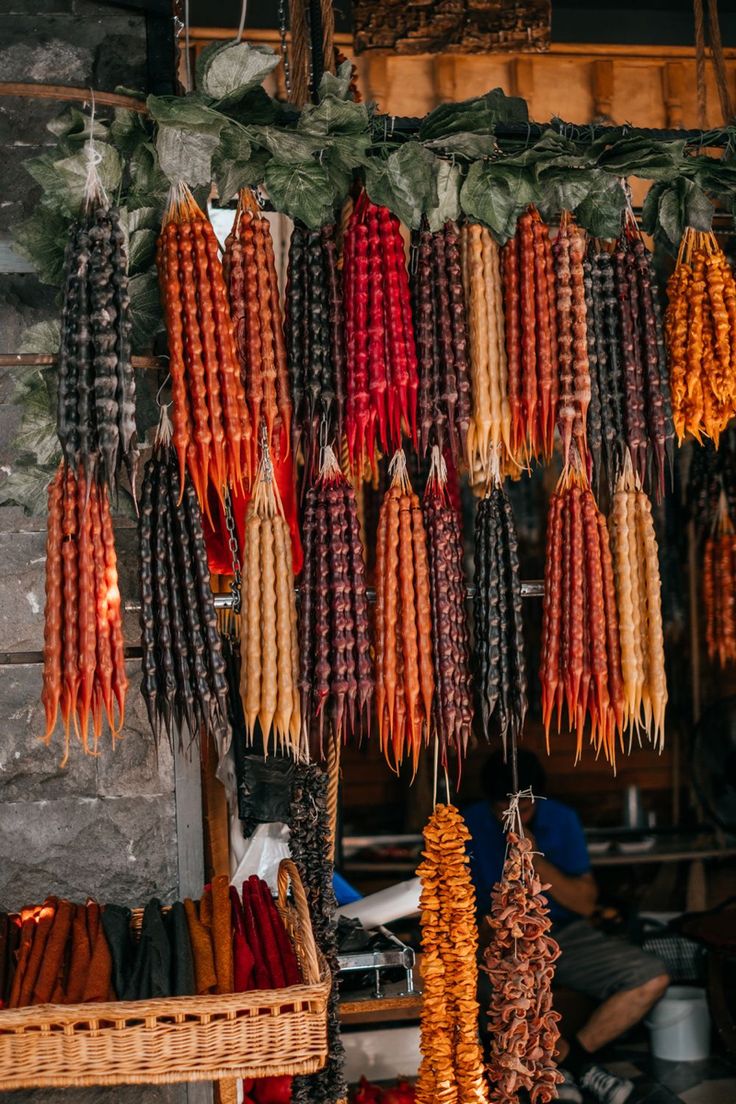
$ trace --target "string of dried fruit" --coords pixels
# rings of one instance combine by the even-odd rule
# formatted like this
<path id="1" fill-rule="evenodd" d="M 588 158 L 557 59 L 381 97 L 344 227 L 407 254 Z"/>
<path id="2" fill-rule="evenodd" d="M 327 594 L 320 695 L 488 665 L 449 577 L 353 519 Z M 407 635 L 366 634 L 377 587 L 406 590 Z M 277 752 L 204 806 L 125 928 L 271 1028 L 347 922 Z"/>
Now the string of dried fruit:
<path id="1" fill-rule="evenodd" d="M 423 456 L 435 443 L 441 450 L 448 442 L 455 465 L 459 464 L 464 456 L 470 420 L 470 387 L 465 310 L 459 247 L 460 233 L 455 223 L 448 221 L 442 229 L 432 232 L 425 220 L 413 237 L 412 293 L 419 376 L 418 395 L 419 448 Z"/>
<path id="2" fill-rule="evenodd" d="M 722 492 L 726 497 L 729 516 L 736 519 L 736 430 L 731 426 L 725 431 L 718 450 L 707 440 L 702 448 L 693 449 L 688 470 L 687 500 L 689 512 L 694 521 L 699 535 L 703 536 L 709 533 L 717 516 Z"/>
<path id="3" fill-rule="evenodd" d="M 479 504 L 475 524 L 475 564 L 474 653 L 484 731 L 498 730 L 506 752 L 508 736 L 515 740 L 521 733 L 527 709 L 527 683 L 523 631 L 522 605 L 517 536 L 510 502 L 500 482 L 494 481 Z"/>
<path id="4" fill-rule="evenodd" d="M 339 988 L 335 911 L 336 905 L 333 887 L 333 865 L 329 857 L 332 853 L 329 818 L 326 801 L 327 775 L 313 764 L 297 764 L 294 769 L 289 820 L 289 844 L 291 855 L 298 868 L 308 898 L 315 941 L 326 962 L 333 981 L 328 1003 L 328 1055 L 325 1067 L 315 1074 L 295 1078 L 292 1085 L 292 1104 L 337 1104 L 345 1099 L 347 1094 L 344 1072 L 344 1048 L 340 1037 Z"/>
<path id="5" fill-rule="evenodd" d="M 557 415 L 562 440 L 564 465 L 569 463 L 571 446 L 573 442 L 582 461 L 587 464 L 587 437 L 586 432 L 587 414 L 591 396 L 591 384 L 589 367 L 584 262 L 586 246 L 584 231 L 575 224 L 568 212 L 562 212 L 558 234 L 553 245 L 555 280 L 557 299 L 557 333 L 559 368 L 559 391 Z"/>
<path id="6" fill-rule="evenodd" d="M 290 241 L 285 302 L 285 332 L 293 410 L 293 438 L 295 451 L 301 443 L 304 450 L 307 480 L 314 478 L 318 461 L 320 429 L 323 425 L 327 439 L 342 439 L 344 412 L 345 364 L 344 321 L 341 278 L 337 268 L 336 228 L 334 224 L 324 226 L 318 231 L 309 231 L 301 223 L 295 223 Z"/>
<path id="7" fill-rule="evenodd" d="M 720 435 L 736 411 L 736 285 L 731 269 L 712 232 L 703 233 L 688 227 L 681 242 L 676 267 L 667 285 L 668 303 L 665 319 L 665 335 L 669 360 L 674 427 L 681 442 L 688 433 L 701 442 L 703 435 L 711 438 L 717 449 Z"/>
<path id="8" fill-rule="evenodd" d="M 463 226 L 461 233 L 464 287 L 467 307 L 471 385 L 471 412 L 465 456 L 472 482 L 487 482 L 492 468 L 498 464 L 503 471 L 519 467 L 519 460 L 512 450 L 512 420 L 509 396 L 509 373 L 505 332 L 499 249 L 486 228 L 472 223 Z"/>
<path id="9" fill-rule="evenodd" d="M 559 1015 L 552 1007 L 552 983 L 560 947 L 550 934 L 551 923 L 543 886 L 534 870 L 531 841 L 525 837 L 517 816 L 516 823 L 507 833 L 507 848 L 502 878 L 493 889 L 490 914 L 487 919 L 492 935 L 484 954 L 486 972 L 490 979 L 492 992 L 488 1016 L 491 1042 L 488 1075 L 492 1085 L 489 1094 L 489 1104 L 516 1104 L 522 1092 L 527 1093 L 531 1104 L 545 1104 L 557 1098 L 557 1086 L 563 1079 L 557 1070 L 554 1057 L 559 1037 Z"/>
<path id="10" fill-rule="evenodd" d="M 157 262 L 167 330 L 172 393 L 173 444 L 178 457 L 179 485 L 183 487 L 188 470 L 200 504 L 206 509 L 207 487 L 210 482 L 221 497 L 226 486 L 240 487 L 251 480 L 253 447 L 251 424 L 241 378 L 218 244 L 211 224 L 183 183 L 172 189 L 157 249 Z"/>
<path id="11" fill-rule="evenodd" d="M 135 381 L 131 363 L 130 335 L 131 329 L 125 237 L 117 211 L 99 191 L 86 200 L 81 216 L 71 224 L 65 258 L 60 345 L 58 360 L 57 431 L 66 461 L 76 470 L 81 463 L 87 483 L 96 474 L 115 492 L 120 468 L 124 463 L 133 489 L 138 459 L 135 419 Z"/>
<path id="12" fill-rule="evenodd" d="M 416 1088 L 416 1104 L 485 1104 L 489 1099 L 484 1074 L 482 1052 L 478 1039 L 477 964 L 478 935 L 475 913 L 475 894 L 470 877 L 466 846 L 470 836 L 459 811 L 451 805 L 438 804 L 425 827 L 423 859 L 417 872 L 421 882 L 420 909 L 421 913 L 423 993 L 420 1046 L 422 1057 Z"/>
<path id="13" fill-rule="evenodd" d="M 705 540 L 703 572 L 703 597 L 705 613 L 705 631 L 708 656 L 712 663 L 717 660 L 721 668 L 736 661 L 736 536 L 733 523 L 729 515 L 725 495 L 722 495 L 713 531 Z"/>
<path id="14" fill-rule="evenodd" d="M 182 744 L 185 726 L 193 740 L 203 731 L 210 733 L 218 744 L 225 739 L 228 713 L 225 667 L 204 546 L 200 508 L 190 479 L 185 473 L 185 486 L 180 488 L 177 460 L 171 446 L 171 424 L 163 413 L 152 454 L 144 469 L 139 522 L 139 546 L 143 679 L 141 687 L 153 731 L 158 739 L 163 728 L 172 744 L 175 732 Z"/>
<path id="15" fill-rule="evenodd" d="M 576 761 L 580 757 L 586 717 L 590 719 L 590 739 L 597 753 L 602 749 L 609 762 L 615 767 L 616 736 L 622 731 L 624 719 L 624 695 L 614 574 L 606 522 L 581 471 L 573 464 L 561 477 L 551 499 L 548 517 L 543 612 L 541 669 L 543 720 L 548 741 L 553 710 L 557 711 L 557 732 L 561 730 L 563 705 L 567 707 L 567 729 L 577 734 Z"/>
<path id="16" fill-rule="evenodd" d="M 462 559 L 462 541 L 457 514 L 447 495 L 447 470 L 437 445 L 432 448 L 431 468 L 422 503 L 429 558 L 433 642 L 435 694 L 434 699 L 434 729 L 438 739 L 440 763 L 446 769 L 450 749 L 457 755 L 459 778 L 472 726 L 473 712 L 469 657 L 469 636 L 467 622 L 465 583 Z"/>
<path id="17" fill-rule="evenodd" d="M 276 750 L 299 758 L 308 751 L 301 735 L 302 730 L 299 685 L 300 677 L 298 631 L 290 533 L 274 478 L 264 427 L 262 442 L 262 456 L 246 516 L 242 577 L 243 613 L 240 619 L 241 676 L 240 689 L 244 712 L 247 742 L 253 744 L 258 721 L 265 753 L 269 751 L 272 739 Z"/>
<path id="18" fill-rule="evenodd" d="M 293 410 L 290 395 L 289 369 L 270 224 L 251 191 L 245 188 L 240 194 L 233 228 L 226 241 L 223 263 L 240 367 L 249 409 L 251 424 L 257 432 L 262 423 L 266 424 L 268 448 L 284 458 L 289 452 Z M 315 358 L 321 386 L 329 338 L 326 291 L 323 280 L 316 301 L 308 300 L 301 331 L 302 340 L 310 340 L 303 354 L 308 361 L 310 354 Z M 303 294 L 316 293 L 315 272 L 311 255 L 311 239 L 306 249 L 310 281 Z"/>
<path id="19" fill-rule="evenodd" d="M 76 474 L 63 460 L 49 489 L 46 570 L 46 595 L 42 700 L 46 717 L 45 741 L 49 743 L 60 712 L 65 734 L 64 765 L 68 758 L 72 723 L 86 753 L 96 754 L 104 710 L 114 741 L 123 726 L 127 684 L 115 551 L 107 488 L 86 480 L 82 464 Z M 92 719 L 92 742 L 88 736 Z"/>
<path id="20" fill-rule="evenodd" d="M 624 692 L 624 725 L 629 728 L 630 738 L 643 727 L 649 740 L 661 750 L 664 743 L 664 714 L 667 699 L 661 605 L 661 589 L 657 546 L 649 501 L 633 471 L 629 457 L 616 486 L 609 526 L 620 628 L 621 664 Z"/>
<path id="21" fill-rule="evenodd" d="M 307 746 L 311 735 L 315 735 L 322 755 L 325 717 L 333 738 L 359 737 L 368 729 L 374 686 L 369 637 L 365 570 L 354 489 L 341 471 L 337 458 L 330 446 L 323 450 L 320 469 L 316 481 L 306 492 L 303 531 L 304 565 L 300 590 L 300 660 L 299 689 L 301 700 L 302 739 Z"/>
<path id="22" fill-rule="evenodd" d="M 430 575 L 426 535 L 418 496 L 411 491 L 404 452 L 395 453 L 389 469 L 392 480 L 383 500 L 379 517 L 376 574 L 376 693 L 380 747 L 390 764 L 397 770 L 406 755 L 410 755 L 414 771 L 417 767 L 420 750 L 428 742 L 435 688 L 432 641 L 432 617 L 430 595 Z"/>
<path id="23" fill-rule="evenodd" d="M 416 448 L 418 375 L 417 355 L 411 317 L 409 283 L 399 222 L 386 208 L 372 204 L 364 191 L 356 201 L 345 232 L 343 270 L 347 357 L 346 430 L 352 465 L 361 470 L 367 458 L 373 464 L 376 442 L 386 452 L 400 447 L 403 435 L 410 437 Z"/>
<path id="24" fill-rule="evenodd" d="M 555 274 L 548 228 L 535 208 L 530 208 L 518 220 L 516 233 L 502 249 L 501 267 L 503 272 L 508 386 L 511 426 L 511 454 L 518 459 L 523 457 L 526 463 L 539 456 L 548 459 L 552 454 L 558 402 L 557 360 L 558 351 Z"/>

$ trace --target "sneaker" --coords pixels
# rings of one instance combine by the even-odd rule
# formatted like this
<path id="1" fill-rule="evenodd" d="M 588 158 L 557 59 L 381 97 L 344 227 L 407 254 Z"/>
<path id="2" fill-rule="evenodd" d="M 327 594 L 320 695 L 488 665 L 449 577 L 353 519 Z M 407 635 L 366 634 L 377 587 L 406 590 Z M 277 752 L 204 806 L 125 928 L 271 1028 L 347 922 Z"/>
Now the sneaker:
<path id="1" fill-rule="evenodd" d="M 579 1083 L 581 1088 L 600 1104 L 626 1104 L 634 1089 L 634 1084 L 630 1080 L 617 1077 L 601 1066 L 592 1063 L 585 1071 L 581 1077 Z"/>
<path id="2" fill-rule="evenodd" d="M 563 1076 L 563 1081 L 557 1085 L 557 1100 L 569 1104 L 583 1104 L 583 1097 L 575 1079 L 569 1071 L 561 1067 L 557 1070 Z"/>

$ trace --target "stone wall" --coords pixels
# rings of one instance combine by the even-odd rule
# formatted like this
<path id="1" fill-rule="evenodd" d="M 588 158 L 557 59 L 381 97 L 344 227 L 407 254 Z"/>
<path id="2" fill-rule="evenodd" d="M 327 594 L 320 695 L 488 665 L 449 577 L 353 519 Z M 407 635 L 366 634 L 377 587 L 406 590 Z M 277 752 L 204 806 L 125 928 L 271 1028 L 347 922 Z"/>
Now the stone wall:
<path id="1" fill-rule="evenodd" d="M 12 664 L 0 669 L 0 908 L 14 908 L 54 893 L 82 900 L 89 893 L 104 900 L 138 904 L 154 894 L 171 900 L 178 891 L 173 763 L 167 747 L 156 753 L 138 690 L 138 664 L 130 664 L 131 687 L 124 738 L 113 751 L 107 739 L 98 758 L 86 757 L 73 745 L 67 768 L 61 769 L 62 742 L 58 734 L 49 748 L 38 739 L 43 730 L 39 664 Z M 0 0 L 0 72 L 3 80 L 67 84 L 111 90 L 117 85 L 145 88 L 145 29 L 143 17 L 111 6 L 75 0 Z M 26 516 L 17 506 L 0 508 L 0 650 L 14 652 L 37 651 L 42 645 L 44 590 L 45 518 Z M 23 169 L 23 161 L 54 141 L 45 124 L 66 105 L 50 101 L 0 97 L 0 244 L 7 246 L 12 226 L 32 211 L 40 190 Z M 40 284 L 28 267 L 8 260 L 8 249 L 2 249 L 3 264 L 0 273 L 0 352 L 21 352 L 21 334 L 30 324 L 55 317 L 55 291 Z M 185 1088 L 126 1088 L 0 1093 L 0 1101 L 89 1104 L 93 1102 L 172 1102 L 186 1099 Z M 0 485 L 11 464 L 21 411 L 12 403 L 14 372 L 0 369 Z M 135 596 L 134 532 L 129 521 L 116 523 L 123 598 Z M 126 638 L 133 643 L 137 628 L 134 615 L 126 621 Z"/>

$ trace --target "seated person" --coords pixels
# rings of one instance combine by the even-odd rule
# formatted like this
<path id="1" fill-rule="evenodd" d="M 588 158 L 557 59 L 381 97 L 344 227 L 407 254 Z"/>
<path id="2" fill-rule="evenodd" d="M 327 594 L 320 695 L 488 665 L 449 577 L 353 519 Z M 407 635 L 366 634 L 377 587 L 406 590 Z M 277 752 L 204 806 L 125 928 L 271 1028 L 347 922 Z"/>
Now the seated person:
<path id="1" fill-rule="evenodd" d="M 526 798 L 519 803 L 524 832 L 540 855 L 534 857 L 534 866 L 543 884 L 549 883 L 548 898 L 553 935 L 562 950 L 556 964 L 556 983 L 588 995 L 600 1003 L 582 1029 L 573 1038 L 560 1038 L 557 1057 L 566 1082 L 559 1086 L 559 1100 L 582 1102 L 581 1088 L 602 1104 L 625 1104 L 634 1089 L 633 1082 L 616 1077 L 595 1062 L 595 1053 L 641 1020 L 666 990 L 669 979 L 661 961 L 617 937 L 605 936 L 588 922 L 597 901 L 597 889 L 591 870 L 583 829 L 575 810 L 553 799 L 536 801 Z M 480 916 L 487 913 L 493 886 L 501 878 L 506 844 L 501 822 L 512 791 L 511 770 L 499 751 L 490 757 L 483 768 L 482 785 L 486 799 L 465 809 L 464 817 L 472 838 L 469 848 L 471 873 L 476 889 Z M 519 790 L 528 789 L 541 798 L 545 789 L 545 773 L 538 759 L 530 751 L 518 750 Z M 481 971 L 481 1008 L 488 1005 L 488 978 Z"/>

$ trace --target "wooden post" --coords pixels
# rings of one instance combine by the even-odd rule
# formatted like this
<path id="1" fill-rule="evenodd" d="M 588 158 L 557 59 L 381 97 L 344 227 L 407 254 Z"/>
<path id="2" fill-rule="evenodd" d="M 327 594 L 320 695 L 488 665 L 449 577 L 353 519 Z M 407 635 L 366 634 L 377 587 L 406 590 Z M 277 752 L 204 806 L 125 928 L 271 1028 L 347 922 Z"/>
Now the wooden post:
<path id="1" fill-rule="evenodd" d="M 534 62 L 531 57 L 518 57 L 513 60 L 511 66 L 512 88 L 514 94 L 521 97 L 527 101 L 530 118 L 534 118 L 533 104 L 535 85 Z"/>
<path id="2" fill-rule="evenodd" d="M 686 97 L 686 66 L 680 62 L 667 62 L 663 69 L 663 94 L 666 112 L 666 126 L 675 129 L 682 128 L 684 119 L 683 102 Z"/>
<path id="3" fill-rule="evenodd" d="M 615 85 L 613 60 L 608 59 L 600 59 L 593 62 L 592 70 L 593 122 L 607 123 L 612 122 L 612 111 Z"/>
<path id="4" fill-rule="evenodd" d="M 453 55 L 439 55 L 433 62 L 433 89 L 435 106 L 442 103 L 455 101 L 460 98 L 457 93 L 458 61 L 457 57 Z"/>

